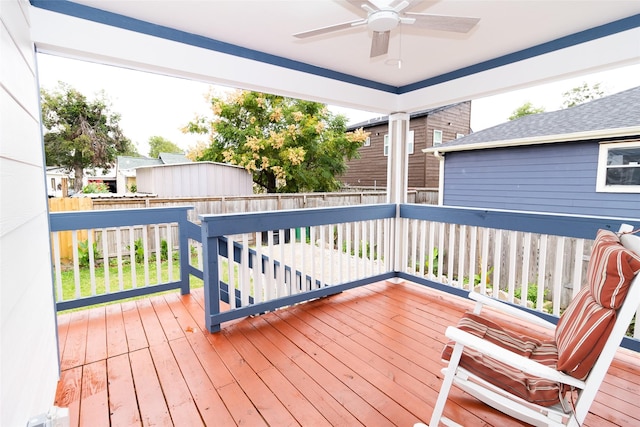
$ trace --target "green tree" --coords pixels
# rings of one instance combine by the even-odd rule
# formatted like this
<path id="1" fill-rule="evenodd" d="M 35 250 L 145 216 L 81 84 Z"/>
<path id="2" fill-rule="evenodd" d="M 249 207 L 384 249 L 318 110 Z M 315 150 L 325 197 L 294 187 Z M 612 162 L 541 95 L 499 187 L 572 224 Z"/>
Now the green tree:
<path id="1" fill-rule="evenodd" d="M 148 141 L 150 147 L 149 156 L 153 158 L 158 158 L 160 153 L 183 153 L 182 149 L 172 142 L 160 136 L 151 136 Z"/>
<path id="2" fill-rule="evenodd" d="M 346 116 L 331 114 L 324 104 L 256 92 L 236 91 L 223 99 L 211 95 L 209 99 L 212 108 L 213 118 L 197 117 L 184 128 L 185 132 L 209 134 L 209 146 L 199 153 L 198 159 L 228 163 L 242 166 L 253 174 L 253 181 L 270 193 L 279 192 L 334 191 L 340 187 L 340 182 L 335 178 L 346 171 L 346 160 L 357 156 L 359 147 L 369 134 L 360 129 L 354 132 L 346 133 Z"/>
<path id="3" fill-rule="evenodd" d="M 601 83 L 596 83 L 590 86 L 585 82 L 581 85 L 573 88 L 563 93 L 564 100 L 563 101 L 563 108 L 568 108 L 603 97 L 606 93 L 600 88 Z"/>
<path id="4" fill-rule="evenodd" d="M 545 111 L 544 107 L 534 107 L 531 102 L 527 101 L 521 106 L 517 108 L 513 111 L 511 116 L 507 119 L 511 121 L 525 116 L 535 114 L 541 113 Z"/>
<path id="5" fill-rule="evenodd" d="M 103 92 L 91 102 L 81 93 L 67 84 L 60 82 L 53 91 L 41 90 L 41 100 L 43 125 L 45 129 L 44 146 L 47 165 L 63 167 L 69 172 L 73 171 L 75 178 L 74 190 L 81 191 L 84 168 L 101 168 L 107 170 L 114 165 L 118 155 L 135 152 L 135 148 L 129 139 L 125 137 L 119 125 L 120 115 L 111 111 L 110 103 Z"/>

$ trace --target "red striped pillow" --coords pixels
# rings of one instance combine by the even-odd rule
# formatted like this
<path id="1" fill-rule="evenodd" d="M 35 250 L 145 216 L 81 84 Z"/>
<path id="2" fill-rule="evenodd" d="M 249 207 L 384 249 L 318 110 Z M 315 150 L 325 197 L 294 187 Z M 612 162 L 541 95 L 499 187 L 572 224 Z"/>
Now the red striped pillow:
<path id="1" fill-rule="evenodd" d="M 640 256 L 623 247 L 617 235 L 607 230 L 599 230 L 594 243 L 588 267 L 587 278 L 594 299 L 603 307 L 617 309 L 621 306 L 628 291 L 631 280 L 640 270 Z"/>
<path id="2" fill-rule="evenodd" d="M 601 352 L 615 323 L 616 313 L 614 309 L 606 308 L 597 303 L 593 297 L 589 287 L 584 287 L 569 305 L 559 320 L 556 330 L 556 342 L 558 353 L 558 369 L 578 379 L 585 379 Z"/>

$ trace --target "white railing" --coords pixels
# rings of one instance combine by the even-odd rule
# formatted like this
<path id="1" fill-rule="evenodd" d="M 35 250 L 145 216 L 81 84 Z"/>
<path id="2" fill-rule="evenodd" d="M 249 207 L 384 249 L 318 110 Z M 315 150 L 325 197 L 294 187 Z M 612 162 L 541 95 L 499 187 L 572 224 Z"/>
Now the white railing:
<path id="1" fill-rule="evenodd" d="M 592 240 L 552 235 L 410 219 L 402 219 L 407 245 L 402 264 L 405 272 L 457 288 L 471 290 L 513 303 L 558 316 L 581 287 L 587 268 Z"/>
<path id="2" fill-rule="evenodd" d="M 167 209 L 150 209 L 51 213 L 52 231 L 51 235 L 54 279 L 58 309 L 62 310 L 156 292 L 179 288 L 185 293 L 189 290 L 188 273 L 201 276 L 191 264 L 187 242 L 189 237 L 199 240 L 200 234 L 195 225 L 191 224 L 194 228 L 187 227 L 186 214 L 188 208 L 171 208 Z"/>
<path id="3" fill-rule="evenodd" d="M 218 275 L 227 286 L 238 291 L 239 299 L 231 297 L 228 301 L 231 309 L 253 303 L 263 303 L 320 288 L 350 282 L 389 272 L 388 260 L 390 219 L 358 222 L 340 223 L 317 226 L 282 229 L 236 235 L 224 239 L 225 249 L 221 250 Z M 237 252 L 230 263 L 228 253 Z M 256 268 L 258 260 L 262 260 L 262 268 Z"/>
<path id="4" fill-rule="evenodd" d="M 396 209 L 394 205 L 372 205 L 344 208 L 333 208 L 226 215 L 201 215 L 204 247 L 205 299 L 208 326 L 211 331 L 218 330 L 221 322 L 327 295 L 379 279 L 391 277 L 392 231 Z M 228 308 L 219 306 L 220 300 L 228 303 Z"/>

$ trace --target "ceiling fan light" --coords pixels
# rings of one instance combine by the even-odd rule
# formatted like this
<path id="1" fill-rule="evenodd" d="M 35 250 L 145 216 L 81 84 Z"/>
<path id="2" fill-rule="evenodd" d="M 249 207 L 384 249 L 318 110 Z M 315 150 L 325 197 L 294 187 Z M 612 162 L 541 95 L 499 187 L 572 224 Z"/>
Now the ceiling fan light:
<path id="1" fill-rule="evenodd" d="M 389 31 L 397 27 L 400 21 L 400 19 L 396 11 L 388 10 L 379 10 L 369 15 L 367 25 L 370 30 L 377 32 L 384 32 Z"/>

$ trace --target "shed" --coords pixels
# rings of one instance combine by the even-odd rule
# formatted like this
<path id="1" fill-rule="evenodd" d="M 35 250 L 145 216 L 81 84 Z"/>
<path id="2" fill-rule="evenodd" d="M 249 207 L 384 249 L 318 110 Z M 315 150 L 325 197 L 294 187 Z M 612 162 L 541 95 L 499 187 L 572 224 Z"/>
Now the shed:
<path id="1" fill-rule="evenodd" d="M 155 194 L 159 197 L 199 197 L 249 195 L 253 194 L 253 186 L 252 175 L 242 167 L 214 162 L 192 162 L 186 163 L 137 167 L 137 186 L 138 192 Z"/>
<path id="2" fill-rule="evenodd" d="M 117 193 L 122 194 L 129 192 L 134 184 L 137 188 L 136 173 L 136 169 L 140 167 L 168 164 L 178 164 L 192 162 L 182 153 L 159 153 L 158 158 L 123 156 L 118 156 L 116 165 Z"/>
<path id="3" fill-rule="evenodd" d="M 440 157 L 440 201 L 442 205 L 574 214 L 640 218 L 640 86 L 564 110 L 527 116 L 489 128 L 423 151 Z"/>

